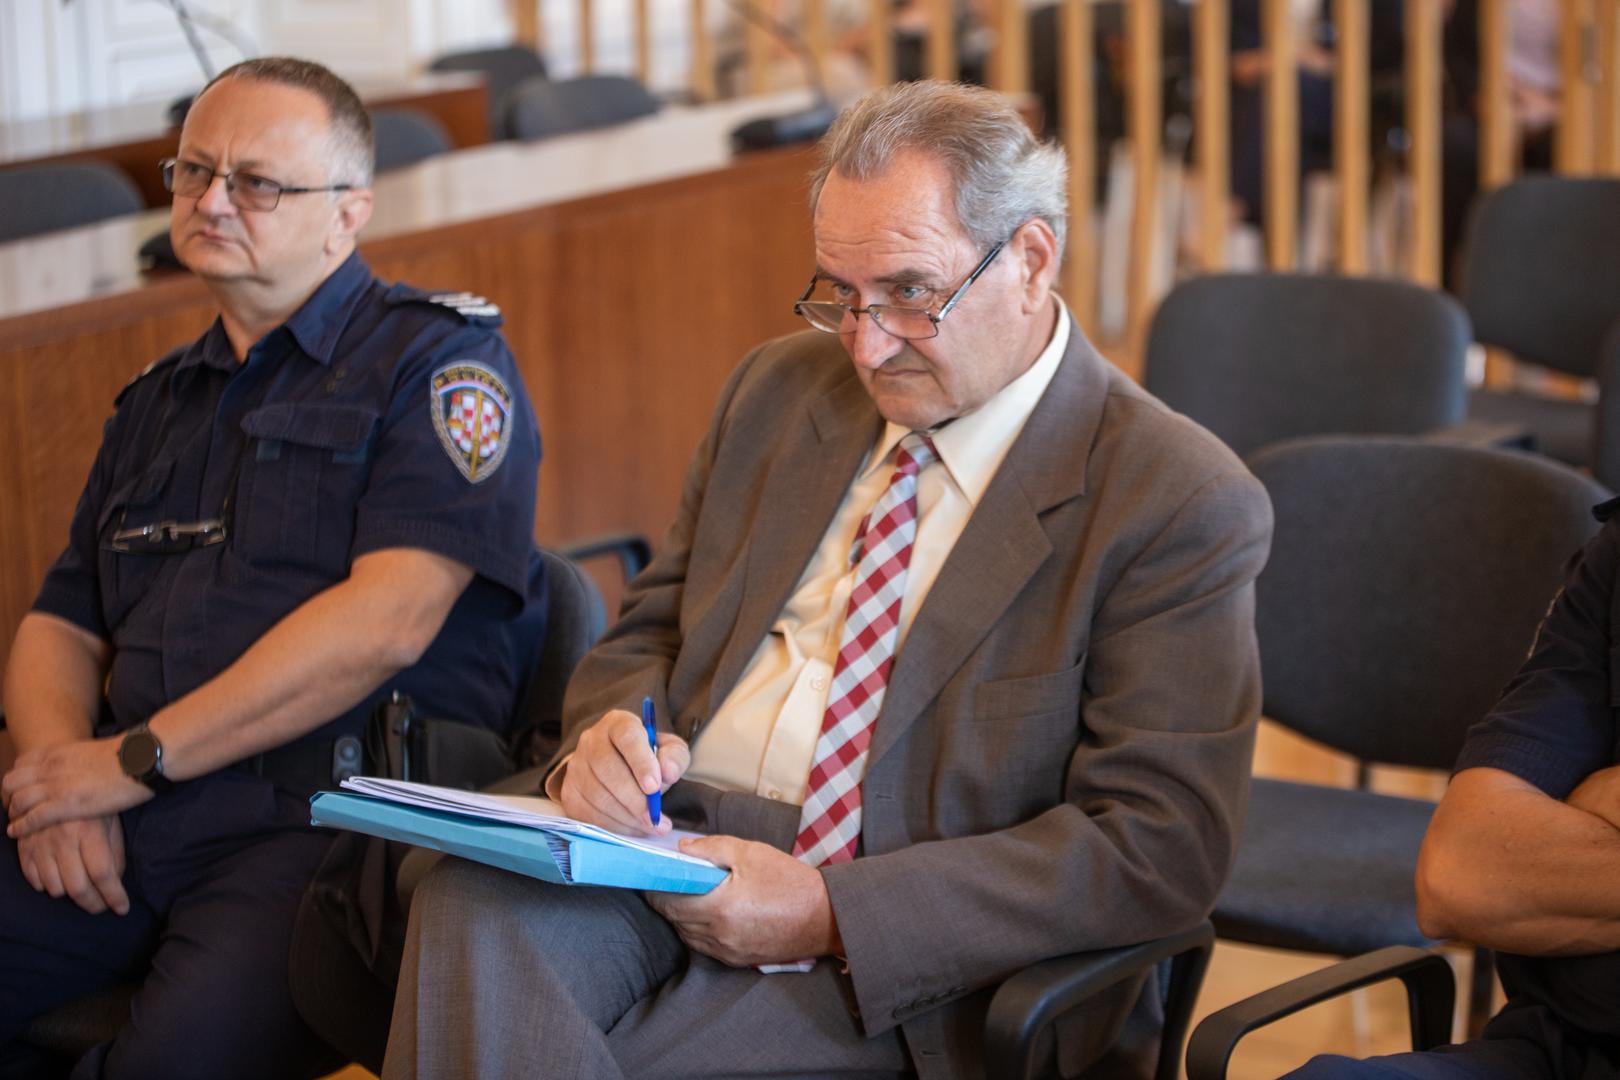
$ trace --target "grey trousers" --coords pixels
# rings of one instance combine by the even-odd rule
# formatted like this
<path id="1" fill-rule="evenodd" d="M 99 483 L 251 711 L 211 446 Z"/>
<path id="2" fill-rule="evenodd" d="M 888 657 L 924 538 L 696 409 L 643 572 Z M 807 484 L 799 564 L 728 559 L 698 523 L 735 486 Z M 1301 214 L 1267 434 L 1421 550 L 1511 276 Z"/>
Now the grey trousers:
<path id="1" fill-rule="evenodd" d="M 687 949 L 667 922 L 633 890 L 558 887 L 462 860 L 444 859 L 415 893 L 383 1077 L 387 1080 L 454 1078 L 764 1077 L 896 1077 L 912 1073 L 904 1042 L 897 1028 L 868 1039 L 860 1029 L 847 979 L 825 960 L 812 973 L 767 975 L 726 966 Z"/>

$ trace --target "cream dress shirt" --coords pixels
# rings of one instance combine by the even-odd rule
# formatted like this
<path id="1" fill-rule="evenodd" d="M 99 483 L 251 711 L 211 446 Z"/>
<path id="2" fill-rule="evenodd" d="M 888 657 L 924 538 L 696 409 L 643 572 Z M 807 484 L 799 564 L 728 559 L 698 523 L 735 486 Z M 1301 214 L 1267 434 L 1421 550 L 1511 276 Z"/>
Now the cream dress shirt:
<path id="1" fill-rule="evenodd" d="M 845 496 L 777 621 L 761 642 L 736 686 L 696 737 L 686 777 L 717 787 L 802 805 L 830 685 L 855 571 L 849 557 L 858 527 L 887 486 L 894 471 L 897 444 L 909 431 L 889 422 Z M 940 460 L 924 469 L 918 477 L 918 526 L 900 611 L 897 655 L 915 615 L 976 506 L 1049 383 L 1067 347 L 1071 328 L 1067 309 L 1055 300 L 1059 316 L 1052 338 L 1031 367 L 981 407 L 938 428 L 931 435 Z"/>

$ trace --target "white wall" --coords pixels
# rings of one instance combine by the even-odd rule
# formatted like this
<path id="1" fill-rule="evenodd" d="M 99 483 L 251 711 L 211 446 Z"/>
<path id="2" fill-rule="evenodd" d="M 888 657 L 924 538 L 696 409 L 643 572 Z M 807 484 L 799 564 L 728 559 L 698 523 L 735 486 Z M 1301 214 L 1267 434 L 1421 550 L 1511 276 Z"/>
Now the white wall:
<path id="1" fill-rule="evenodd" d="M 168 100 L 199 87 L 204 78 L 166 0 L 0 0 L 0 120 L 17 120 L 127 103 Z M 224 20 L 232 29 L 226 38 L 200 25 L 199 35 L 216 70 L 249 55 L 290 54 L 318 60 L 352 81 L 373 82 L 408 77 L 442 52 L 509 42 L 512 31 L 506 0 L 186 0 L 201 23 Z M 653 0 L 652 9 L 655 63 L 651 81 L 655 91 L 677 93 L 687 85 L 688 0 Z M 597 0 L 594 18 L 597 70 L 630 73 L 634 67 L 633 0 Z M 571 0 L 533 0 L 541 5 L 548 64 L 559 77 L 579 73 L 578 8 Z M 713 21 L 723 17 L 723 3 L 710 3 Z"/>

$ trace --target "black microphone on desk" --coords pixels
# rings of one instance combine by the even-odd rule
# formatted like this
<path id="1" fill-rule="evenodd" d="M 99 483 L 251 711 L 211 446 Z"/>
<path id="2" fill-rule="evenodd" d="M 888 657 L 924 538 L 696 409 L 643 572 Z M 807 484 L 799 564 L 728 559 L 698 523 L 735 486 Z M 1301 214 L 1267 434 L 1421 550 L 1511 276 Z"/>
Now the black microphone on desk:
<path id="1" fill-rule="evenodd" d="M 743 19 L 762 28 L 779 42 L 787 46 L 801 62 L 814 97 L 814 104 L 808 109 L 751 120 L 735 128 L 731 134 L 733 148 L 738 152 L 763 149 L 820 139 L 833 122 L 839 112 L 829 99 L 819 64 L 797 31 L 777 20 L 758 8 L 749 0 L 726 0 L 729 7 Z"/>

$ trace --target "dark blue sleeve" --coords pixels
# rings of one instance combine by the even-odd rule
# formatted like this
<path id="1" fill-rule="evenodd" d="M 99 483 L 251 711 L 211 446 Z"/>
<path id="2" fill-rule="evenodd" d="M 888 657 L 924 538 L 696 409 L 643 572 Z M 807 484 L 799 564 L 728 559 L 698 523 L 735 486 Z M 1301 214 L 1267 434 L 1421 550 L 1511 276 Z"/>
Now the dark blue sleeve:
<path id="1" fill-rule="evenodd" d="M 358 508 L 353 556 L 395 547 L 418 547 L 454 559 L 524 600 L 533 534 L 540 442 L 532 407 L 506 343 L 496 332 L 467 326 L 401 363 L 392 402 L 379 430 L 370 482 Z"/>
<path id="2" fill-rule="evenodd" d="M 113 466 L 118 454 L 119 413 L 104 424 L 103 439 L 76 507 L 69 531 L 68 544 L 48 572 L 33 605 L 33 610 L 65 619 L 103 640 L 111 637 L 103 616 L 99 561 L 99 544 L 102 511 L 112 482 Z"/>
<path id="3" fill-rule="evenodd" d="M 1563 588 L 1555 597 L 1527 659 L 1489 715 L 1470 731 L 1456 770 L 1482 766 L 1502 769 L 1530 782 L 1555 799 L 1564 799 L 1586 776 L 1614 762 L 1615 725 L 1610 626 L 1617 558 L 1620 553 L 1620 521 L 1610 523 L 1574 558 Z"/>

